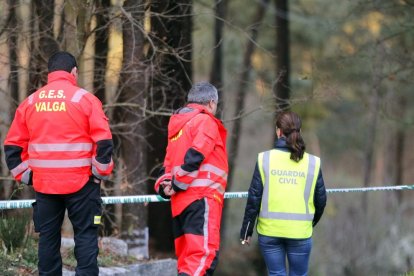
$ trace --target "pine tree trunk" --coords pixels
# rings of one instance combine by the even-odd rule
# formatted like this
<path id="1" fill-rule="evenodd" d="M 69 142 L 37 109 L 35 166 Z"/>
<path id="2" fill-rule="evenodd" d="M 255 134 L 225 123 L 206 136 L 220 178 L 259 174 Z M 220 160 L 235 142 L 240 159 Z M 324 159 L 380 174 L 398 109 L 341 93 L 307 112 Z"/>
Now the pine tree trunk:
<path id="1" fill-rule="evenodd" d="M 54 21 L 54 0 L 45 0 L 43 1 L 33 1 L 32 4 L 34 10 L 33 23 L 32 52 L 30 64 L 31 69 L 30 74 L 29 93 L 35 92 L 39 88 L 47 82 L 47 61 L 51 54 L 59 50 L 59 46 L 54 37 L 53 29 Z"/>
<path id="2" fill-rule="evenodd" d="M 251 58 L 254 52 L 257 38 L 258 37 L 259 29 L 265 15 L 269 1 L 267 0 L 263 0 L 258 4 L 255 16 L 252 25 L 250 39 L 248 40 L 243 59 L 242 70 L 240 74 L 237 86 L 238 87 L 237 91 L 236 102 L 234 113 L 234 117 L 238 117 L 244 111 L 245 101 L 249 77 L 251 69 Z M 240 118 L 235 120 L 230 137 L 229 148 L 229 171 L 226 191 L 230 191 L 233 184 L 234 171 L 238 153 L 238 149 L 242 132 L 242 122 Z M 224 207 L 223 222 L 227 221 L 229 214 L 229 209 Z M 221 233 L 225 233 L 226 224 L 222 223 Z M 225 242 L 224 238 L 222 242 Z"/>
<path id="3" fill-rule="evenodd" d="M 138 26 L 143 26 L 144 18 L 144 0 L 126 0 L 123 7 L 125 11 L 122 19 L 123 49 L 123 63 L 121 75 L 121 87 L 118 102 L 123 103 L 128 103 L 143 107 L 145 103 L 146 87 L 145 77 L 146 71 L 146 66 L 143 61 L 144 59 L 143 49 L 144 45 L 144 35 Z M 146 177 L 145 127 L 143 111 L 138 108 L 129 108 L 125 107 L 117 110 L 115 115 L 116 123 L 121 124 L 121 128 L 117 129 L 120 148 L 120 153 L 124 166 L 124 195 L 138 195 L 147 194 Z M 121 230 L 121 234 L 128 244 L 130 254 L 141 257 L 148 257 L 147 230 L 147 208 L 142 204 L 124 204 Z"/>
<path id="4" fill-rule="evenodd" d="M 368 119 L 366 131 L 365 135 L 366 139 L 365 140 L 364 159 L 363 172 L 364 176 L 363 181 L 363 186 L 368 187 L 371 185 L 373 170 L 375 148 L 375 144 L 377 141 L 377 128 L 379 117 L 379 110 L 381 101 L 380 88 L 381 83 L 382 79 L 382 68 L 381 63 L 384 56 L 384 46 L 380 43 L 372 50 L 374 51 L 373 58 L 372 90 L 368 100 Z M 362 200 L 362 209 L 365 215 L 369 214 L 368 213 L 368 197 L 367 193 L 363 193 Z"/>
<path id="5" fill-rule="evenodd" d="M 242 70 L 238 79 L 236 100 L 233 118 L 234 117 L 236 118 L 241 115 L 245 107 L 245 101 L 251 67 L 251 58 L 254 52 L 259 31 L 259 28 L 263 20 L 269 1 L 267 0 L 263 0 L 258 4 L 255 16 L 251 25 L 252 26 L 250 38 L 247 43 L 243 58 Z M 235 164 L 237 159 L 239 143 L 242 130 L 241 119 L 235 119 L 230 138 L 229 147 L 229 170 L 227 190 L 231 189 L 233 179 Z"/>
<path id="6" fill-rule="evenodd" d="M 99 27 L 96 31 L 95 45 L 94 70 L 95 68 L 94 81 L 94 90 L 95 94 L 102 102 L 106 102 L 105 95 L 105 73 L 107 64 L 108 46 L 109 32 L 110 34 L 109 25 L 109 16 L 110 0 L 103 0 L 96 3 L 97 7 L 96 20 Z"/>
<path id="7" fill-rule="evenodd" d="M 290 72 L 289 29 L 289 17 L 288 0 L 275 0 L 276 16 L 276 54 L 275 52 L 276 60 L 276 82 L 274 86 L 274 94 L 276 98 L 276 115 L 282 111 L 288 110 L 290 109 L 290 105 L 289 101 L 290 97 L 290 91 L 289 82 Z"/>
<path id="8" fill-rule="evenodd" d="M 151 2 L 150 10 L 152 14 L 151 21 L 152 38 L 157 48 L 162 50 L 151 49 L 148 55 L 153 65 L 154 71 L 152 79 L 153 86 L 149 95 L 148 106 L 151 110 L 169 112 L 184 105 L 187 93 L 191 87 L 192 77 L 192 0 L 186 0 L 168 1 L 156 0 Z M 158 172 L 164 160 L 167 143 L 167 128 L 169 117 L 163 116 L 154 116 L 147 121 L 148 139 L 149 144 L 147 157 L 148 173 L 153 179 L 148 184 L 150 192 L 154 193 L 154 181 L 158 176 Z M 173 251 L 173 244 L 170 203 L 156 203 L 149 205 L 149 224 L 153 246 L 156 250 L 167 251 Z"/>
<path id="9" fill-rule="evenodd" d="M 224 23 L 227 7 L 228 0 L 215 0 L 215 15 L 214 38 L 214 55 L 211 69 L 210 74 L 210 81 L 218 90 L 219 101 L 216 115 L 218 118 L 222 118 L 223 106 L 223 71 L 223 67 L 222 63 L 223 59 L 222 51 L 223 47 L 223 35 Z"/>
<path id="10" fill-rule="evenodd" d="M 19 102 L 21 102 L 26 98 L 28 94 L 29 76 L 30 48 L 30 37 L 31 33 L 30 28 L 31 21 L 26 19 L 31 17 L 31 7 L 30 3 L 26 2 L 22 2 L 17 8 L 18 30 L 17 49 L 18 55 L 18 75 L 19 89 L 18 93 L 19 97 Z"/>
<path id="11" fill-rule="evenodd" d="M 0 139 L 1 144 L 4 145 L 4 140 L 11 122 L 13 106 L 15 106 L 11 101 L 11 88 L 9 83 L 11 83 L 11 61 L 12 63 L 11 54 L 12 48 L 9 44 L 12 38 L 13 34 L 9 32 L 7 28 L 11 27 L 13 12 L 11 6 L 5 1 L 1 4 L 0 13 L 0 28 L 2 32 L 0 36 L 0 52 L 3 53 L 0 57 L 0 76 L 3 76 L 0 80 L 0 110 L 3 110 L 0 114 Z M 0 171 L 2 179 L 0 181 L 0 196 L 4 199 L 8 199 L 10 195 L 13 182 L 14 181 L 6 179 L 10 173 L 5 162 L 3 146 L 2 146 L 0 152 Z"/>

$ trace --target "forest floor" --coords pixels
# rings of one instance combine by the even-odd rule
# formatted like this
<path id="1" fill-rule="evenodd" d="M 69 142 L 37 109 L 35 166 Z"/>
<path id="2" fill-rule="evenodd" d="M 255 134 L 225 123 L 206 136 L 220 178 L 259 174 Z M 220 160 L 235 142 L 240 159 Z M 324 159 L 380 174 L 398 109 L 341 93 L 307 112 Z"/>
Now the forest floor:
<path id="1" fill-rule="evenodd" d="M 24 249 L 12 250 L 3 250 L 0 254 L 0 274 L 4 276 L 13 276 L 18 275 L 25 276 L 37 274 L 37 264 L 38 260 L 37 253 L 37 241 L 33 239 L 30 239 Z M 147 260 L 138 260 L 130 256 L 119 256 L 106 250 L 99 250 L 98 262 L 101 267 L 109 267 L 124 266 L 132 264 L 143 263 L 147 262 Z M 73 253 L 73 249 L 62 249 L 61 252 L 63 265 L 67 270 L 74 271 L 76 266 L 76 261 Z"/>

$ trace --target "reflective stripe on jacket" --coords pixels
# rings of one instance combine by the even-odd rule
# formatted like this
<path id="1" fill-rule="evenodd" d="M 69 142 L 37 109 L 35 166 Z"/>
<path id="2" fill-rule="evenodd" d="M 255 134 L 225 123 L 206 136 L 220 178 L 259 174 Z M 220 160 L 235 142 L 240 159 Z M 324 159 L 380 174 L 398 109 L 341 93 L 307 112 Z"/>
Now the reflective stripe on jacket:
<path id="1" fill-rule="evenodd" d="M 76 86 L 76 78 L 66 71 L 56 71 L 48 74 L 48 84 L 31 95 L 19 105 L 5 141 L 5 149 L 7 165 L 16 179 L 24 182 L 24 177 L 30 169 L 33 173 L 33 188 L 38 192 L 50 194 L 66 194 L 78 191 L 88 180 L 92 173 L 99 178 L 103 179 L 111 173 L 113 166 L 112 155 L 112 137 L 109 127 L 108 120 L 103 111 L 101 102 L 92 94 Z"/>
<path id="2" fill-rule="evenodd" d="M 301 161 L 297 162 L 290 159 L 290 153 L 278 150 L 271 150 L 259 154 L 258 163 L 263 184 L 263 193 L 261 207 L 259 215 L 257 229 L 260 234 L 268 236 L 292 238 L 308 238 L 312 236 L 312 223 L 315 211 L 313 197 L 316 183 L 320 167 L 320 160 L 318 157 L 305 153 Z"/>

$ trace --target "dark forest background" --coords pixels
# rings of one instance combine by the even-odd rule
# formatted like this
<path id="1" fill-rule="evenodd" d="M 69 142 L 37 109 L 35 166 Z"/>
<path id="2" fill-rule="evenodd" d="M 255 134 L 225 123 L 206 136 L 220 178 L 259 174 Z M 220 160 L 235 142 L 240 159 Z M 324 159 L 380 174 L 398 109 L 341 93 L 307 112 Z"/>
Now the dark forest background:
<path id="1" fill-rule="evenodd" d="M 230 171 L 227 191 L 247 191 L 258 152 L 271 148 L 275 137 L 274 119 L 279 111 L 291 109 L 303 117 L 303 132 L 308 152 L 321 156 L 326 188 L 385 186 L 414 184 L 414 174 L 411 165 L 414 161 L 413 147 L 409 142 L 414 136 L 413 92 L 414 56 L 412 49 L 414 42 L 414 4 L 413 0 L 363 1 L 291 0 L 53 0 L 5 0 L 0 2 L 0 132 L 3 141 L 18 104 L 46 82 L 48 57 L 57 50 L 67 50 L 77 57 L 80 72 L 79 84 L 102 100 L 114 136 L 116 169 L 110 180 L 103 184 L 104 196 L 152 194 L 154 182 L 165 153 L 168 118 L 173 110 L 183 105 L 189 88 L 196 81 L 207 80 L 218 87 L 220 100 L 219 116 L 229 130 L 228 145 Z M 329 194 L 325 216 L 315 230 L 313 251 L 311 259 L 311 275 L 368 275 L 404 273 L 414 268 L 413 191 Z M 106 205 L 103 235 L 119 237 L 130 242 L 148 230 L 150 257 L 173 256 L 169 203 Z M 249 248 L 239 247 L 238 236 L 245 204 L 245 199 L 226 200 L 222 230 L 222 245 L 218 275 L 264 275 L 263 263 L 255 240 Z M 0 152 L 0 199 L 9 199 L 16 187 L 4 163 L 4 152 Z M 13 198 L 33 198 L 31 187 L 13 194 Z"/>

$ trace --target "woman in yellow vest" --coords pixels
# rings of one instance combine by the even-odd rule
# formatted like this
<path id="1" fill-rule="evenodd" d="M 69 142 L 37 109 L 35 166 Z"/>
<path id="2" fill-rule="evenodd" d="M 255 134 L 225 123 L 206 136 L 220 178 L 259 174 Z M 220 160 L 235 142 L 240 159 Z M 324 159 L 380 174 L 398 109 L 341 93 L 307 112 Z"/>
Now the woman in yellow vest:
<path id="1" fill-rule="evenodd" d="M 259 246 L 267 267 L 269 275 L 286 275 L 286 257 L 289 265 L 289 275 L 307 275 L 309 259 L 312 245 L 312 235 L 313 227 L 317 224 L 323 213 L 326 203 L 326 193 L 319 158 L 305 152 L 305 144 L 301 135 L 301 120 L 295 112 L 283 112 L 278 116 L 276 124 L 277 141 L 274 149 L 259 154 L 250 187 L 240 236 L 241 244 L 249 244 L 251 239 L 255 222 L 257 217 L 257 227 Z"/>

